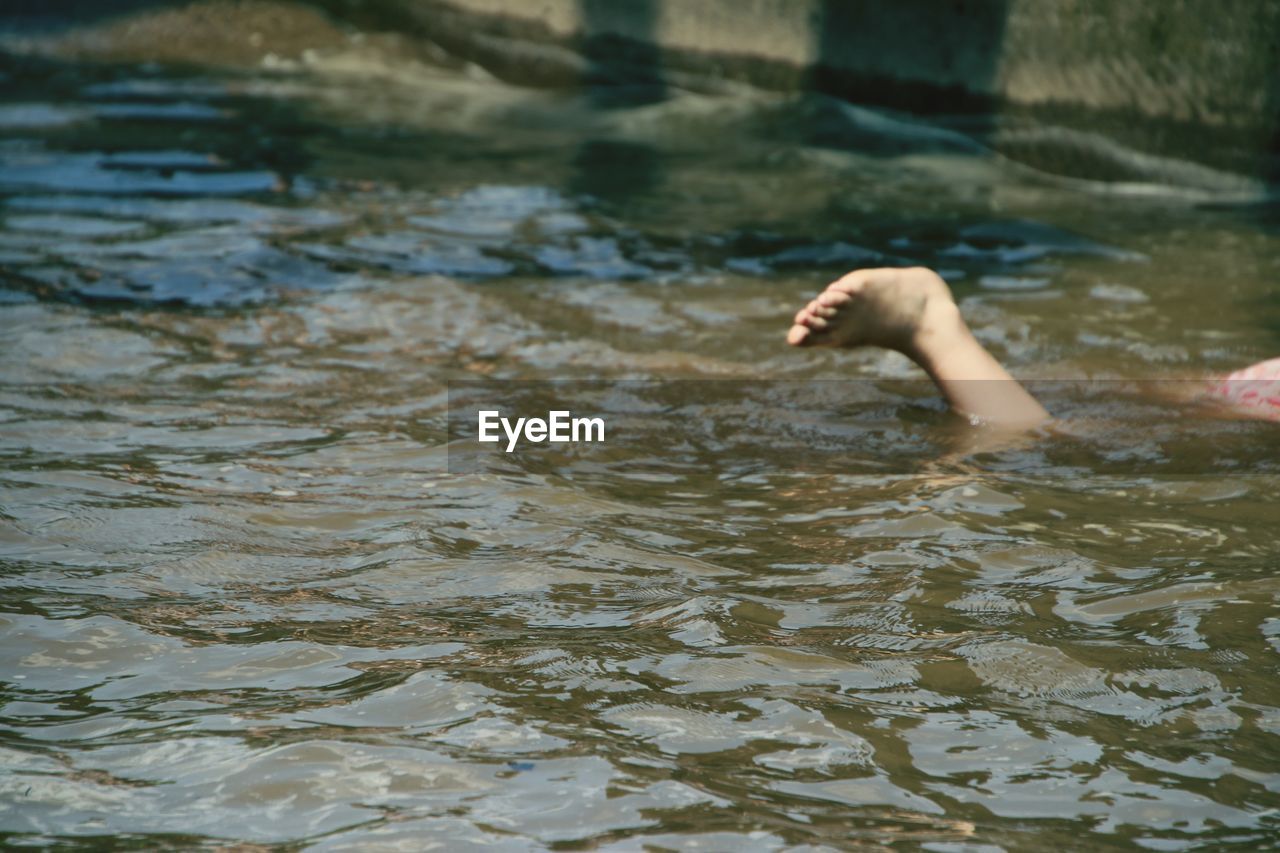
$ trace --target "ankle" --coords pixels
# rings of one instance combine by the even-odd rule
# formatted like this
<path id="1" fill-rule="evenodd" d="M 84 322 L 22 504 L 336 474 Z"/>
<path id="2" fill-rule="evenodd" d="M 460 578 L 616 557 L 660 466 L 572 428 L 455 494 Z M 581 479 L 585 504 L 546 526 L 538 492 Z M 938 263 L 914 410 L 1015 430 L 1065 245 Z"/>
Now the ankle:
<path id="1" fill-rule="evenodd" d="M 903 352 L 925 368 L 930 363 L 945 357 L 948 351 L 972 337 L 971 333 L 954 301 L 948 297 L 933 296 L 928 299 L 921 314 L 920 322 L 911 337 L 908 348 Z"/>

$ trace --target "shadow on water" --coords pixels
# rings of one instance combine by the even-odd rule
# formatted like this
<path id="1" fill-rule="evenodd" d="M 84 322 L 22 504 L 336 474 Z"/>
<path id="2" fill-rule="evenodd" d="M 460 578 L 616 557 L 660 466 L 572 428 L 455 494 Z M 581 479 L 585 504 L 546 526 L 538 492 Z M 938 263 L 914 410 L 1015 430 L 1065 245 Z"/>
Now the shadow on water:
<path id="1" fill-rule="evenodd" d="M 1009 5 L 1008 0 L 957 0 L 948 4 L 927 0 L 905 0 L 892 4 L 851 3 L 846 0 L 824 0 L 814 21 L 817 58 L 808 73 L 808 85 L 816 91 L 856 103 L 903 108 L 926 114 L 987 111 L 992 107 Z M 926 80 L 963 80 L 967 83 L 943 88 Z M 893 78 L 870 69 L 895 68 Z"/>
<path id="2" fill-rule="evenodd" d="M 0 31 L 14 30 L 55 32 L 100 22 L 107 19 L 164 8 L 185 5 L 177 0 L 6 0 L 0 13 Z"/>
<path id="3" fill-rule="evenodd" d="M 1276 8 L 1267 22 L 1267 32 L 1262 37 L 1264 43 L 1271 45 L 1267 65 L 1263 72 L 1267 87 L 1264 116 L 1271 126 L 1265 128 L 1266 143 L 1260 147 L 1263 160 L 1259 173 L 1264 175 L 1270 185 L 1273 198 L 1270 207 L 1270 218 L 1273 231 L 1280 230 L 1280 188 L 1280 8 Z"/>
<path id="4" fill-rule="evenodd" d="M 661 162 L 657 151 L 651 145 L 617 140 L 596 139 L 583 141 L 575 152 L 568 189 L 572 195 L 586 195 L 609 204 L 621 204 L 650 192 L 660 183 L 662 176 Z"/>
<path id="5" fill-rule="evenodd" d="M 582 49 L 589 63 L 581 84 L 590 103 L 598 109 L 626 108 L 661 102 L 667 98 L 668 90 L 656 37 L 657 0 L 636 0 L 625 4 L 604 0 L 580 0 L 584 32 Z M 657 151 L 648 144 L 600 139 L 589 139 L 582 142 L 574 155 L 569 189 L 572 193 L 590 196 L 610 204 L 624 204 L 629 200 L 650 192 L 661 182 L 661 168 Z"/>
<path id="6" fill-rule="evenodd" d="M 668 95 L 656 34 L 657 0 L 634 0 L 625 4 L 604 0 L 580 0 L 583 28 L 582 50 L 589 63 L 583 84 L 594 103 L 602 107 L 631 106 L 662 101 Z"/>

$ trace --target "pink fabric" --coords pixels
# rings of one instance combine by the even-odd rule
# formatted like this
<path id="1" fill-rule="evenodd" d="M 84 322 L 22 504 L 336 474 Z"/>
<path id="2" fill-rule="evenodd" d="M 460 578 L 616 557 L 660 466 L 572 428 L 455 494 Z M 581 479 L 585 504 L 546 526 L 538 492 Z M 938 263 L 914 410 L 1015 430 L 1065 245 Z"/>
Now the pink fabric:
<path id="1" fill-rule="evenodd" d="M 1251 416 L 1280 421 L 1280 358 L 1274 358 L 1234 372 L 1210 385 L 1210 394 L 1242 414 Z"/>

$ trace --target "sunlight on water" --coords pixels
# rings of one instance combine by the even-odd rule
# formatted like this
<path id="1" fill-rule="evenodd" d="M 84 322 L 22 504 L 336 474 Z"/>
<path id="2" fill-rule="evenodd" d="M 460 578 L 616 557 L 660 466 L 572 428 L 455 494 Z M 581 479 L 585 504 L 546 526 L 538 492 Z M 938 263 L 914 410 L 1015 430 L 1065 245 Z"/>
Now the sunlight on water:
<path id="1" fill-rule="evenodd" d="M 898 843 L 949 851 L 1034 848 L 1257 849 L 1277 838 L 1280 482 L 1273 423 L 1203 422 L 1118 380 L 1210 376 L 1277 354 L 1275 211 L 1099 195 L 814 97 L 673 95 L 663 102 L 601 109 L 579 93 L 522 91 L 460 71 L 424 67 L 391 79 L 332 62 L 224 78 L 31 60 L 8 69 L 0 125 L 0 553 L 3 725 L 0 830 L 11 843 L 310 843 L 322 849 L 565 845 L 763 850 Z M 924 263 L 946 274 L 977 334 L 1022 377 L 1094 381 L 1047 394 L 1060 431 L 1003 447 L 972 445 L 904 359 L 881 353 L 787 352 L 781 338 L 795 307 L 849 266 Z M 497 454 L 470 468 L 450 454 L 450 382 L 567 379 L 685 380 L 680 405 L 610 385 L 610 405 L 634 418 L 629 440 L 563 459 Z M 835 121 L 856 122 L 861 148 L 830 145 Z M 716 396 L 710 381 L 743 380 L 757 399 Z"/>

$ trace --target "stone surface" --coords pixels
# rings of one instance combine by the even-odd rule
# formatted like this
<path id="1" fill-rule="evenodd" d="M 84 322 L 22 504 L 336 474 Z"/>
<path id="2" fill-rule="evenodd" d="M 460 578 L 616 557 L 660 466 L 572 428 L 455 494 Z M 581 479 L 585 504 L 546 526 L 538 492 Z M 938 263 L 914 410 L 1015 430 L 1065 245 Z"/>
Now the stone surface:
<path id="1" fill-rule="evenodd" d="M 1157 4 L 1103 0 L 900 0 L 891 4 L 864 0 L 509 0 L 317 0 L 341 18 L 413 30 L 505 78 L 525 84 L 564 85 L 630 80 L 709 88 L 738 81 L 776 89 L 813 89 L 856 102 L 934 113 L 997 112 L 990 138 L 999 150 L 999 129 L 1049 123 L 1100 134 L 1140 151 L 1201 161 L 1224 169 L 1269 178 L 1278 176 L 1273 150 L 1280 124 L 1280 4 L 1269 0 L 1163 0 Z M 1034 151 L 1015 151 L 1037 161 L 1107 157 L 1079 147 L 1077 138 L 1067 145 L 1038 145 Z M 1009 149 L 1028 147 L 1021 137 Z"/>
<path id="2" fill-rule="evenodd" d="M 1200 163 L 1222 171 L 1274 181 L 1280 174 L 1275 148 L 1280 135 L 1280 4 L 1271 0 L 1165 0 L 1147 3 L 1100 0 L 631 0 L 208 0 L 193 3 L 150 0 L 13 0 L 0 20 L 4 47 L 54 43 L 62 57 L 241 65 L 338 45 L 349 37 L 348 23 L 367 31 L 410 34 L 521 85 L 584 86 L 600 94 L 604 107 L 617 98 L 658 100 L 669 87 L 715 90 L 745 83 L 770 89 L 819 91 L 855 103 L 947 116 L 977 116 L 964 130 L 995 151 L 1047 171 L 1121 181 L 1158 179 L 1169 165 L 1126 156 L 1125 151 Z M 1219 175 L 1183 175 L 1182 184 L 1220 186 Z"/>

